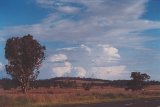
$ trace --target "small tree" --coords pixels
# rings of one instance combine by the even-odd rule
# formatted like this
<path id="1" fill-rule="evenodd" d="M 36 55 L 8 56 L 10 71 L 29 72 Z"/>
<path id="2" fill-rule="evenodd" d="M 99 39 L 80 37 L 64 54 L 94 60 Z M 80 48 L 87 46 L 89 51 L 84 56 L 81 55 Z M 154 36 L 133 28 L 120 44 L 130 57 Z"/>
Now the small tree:
<path id="1" fill-rule="evenodd" d="M 139 72 L 133 72 L 132 71 L 131 76 L 132 79 L 128 82 L 126 90 L 127 88 L 127 90 L 130 89 L 133 91 L 141 90 L 147 85 L 146 82 L 147 81 L 150 79 L 150 76 L 146 74 L 147 73 L 142 74 Z"/>
<path id="2" fill-rule="evenodd" d="M 33 39 L 33 35 L 32 37 L 29 33 L 28 35 L 21 37 L 14 37 L 10 38 L 6 41 L 5 52 L 5 57 L 8 61 L 8 63 L 6 66 L 6 72 L 11 75 L 12 78 L 17 80 L 20 82 L 21 88 L 23 93 L 27 93 L 26 92 L 29 87 L 29 84 L 30 82 L 35 80 L 37 77 L 39 73 L 39 68 L 42 62 L 45 57 L 44 56 L 45 47 L 41 45 L 40 44 L 37 40 Z"/>

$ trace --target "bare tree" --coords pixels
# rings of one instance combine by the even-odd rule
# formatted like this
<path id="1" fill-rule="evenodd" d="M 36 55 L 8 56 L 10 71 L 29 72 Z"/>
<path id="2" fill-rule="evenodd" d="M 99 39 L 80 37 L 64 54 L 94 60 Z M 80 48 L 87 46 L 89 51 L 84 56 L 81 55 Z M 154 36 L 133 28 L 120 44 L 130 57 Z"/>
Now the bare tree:
<path id="1" fill-rule="evenodd" d="M 39 68 L 42 62 L 45 58 L 44 54 L 45 48 L 45 47 L 40 44 L 37 40 L 33 39 L 33 36 L 29 34 L 22 37 L 14 37 L 10 38 L 6 41 L 5 52 L 5 57 L 8 61 L 8 63 L 6 66 L 6 72 L 11 75 L 12 78 L 18 80 L 20 83 L 21 88 L 23 93 L 27 93 L 26 92 L 29 87 L 29 84 L 30 82 L 35 80 L 37 77 L 39 73 Z"/>

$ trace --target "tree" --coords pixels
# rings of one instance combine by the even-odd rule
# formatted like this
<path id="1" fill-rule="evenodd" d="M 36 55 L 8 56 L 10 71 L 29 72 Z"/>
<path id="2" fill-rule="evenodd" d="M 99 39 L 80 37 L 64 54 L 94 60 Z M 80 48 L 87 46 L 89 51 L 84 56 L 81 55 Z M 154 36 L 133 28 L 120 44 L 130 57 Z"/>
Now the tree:
<path id="1" fill-rule="evenodd" d="M 40 67 L 42 62 L 45 58 L 45 46 L 42 46 L 37 40 L 33 39 L 33 36 L 29 34 L 22 37 L 14 37 L 10 38 L 6 41 L 5 52 L 5 57 L 8 61 L 8 63 L 6 66 L 6 70 L 7 74 L 11 75 L 12 78 L 18 80 L 20 83 L 21 88 L 23 93 L 27 93 L 26 92 L 29 87 L 29 83 L 35 80 L 37 77 L 39 73 L 39 67 Z"/>
<path id="2" fill-rule="evenodd" d="M 131 75 L 132 80 L 139 81 L 145 81 L 150 79 L 150 76 L 146 74 L 147 73 L 142 74 L 139 72 L 132 72 Z"/>
<path id="3" fill-rule="evenodd" d="M 147 81 L 150 79 L 150 76 L 145 73 L 141 74 L 140 72 L 133 72 L 132 71 L 131 76 L 132 79 L 128 82 L 126 90 L 127 88 L 127 90 L 130 89 L 133 91 L 141 90 L 147 85 L 146 82 Z"/>

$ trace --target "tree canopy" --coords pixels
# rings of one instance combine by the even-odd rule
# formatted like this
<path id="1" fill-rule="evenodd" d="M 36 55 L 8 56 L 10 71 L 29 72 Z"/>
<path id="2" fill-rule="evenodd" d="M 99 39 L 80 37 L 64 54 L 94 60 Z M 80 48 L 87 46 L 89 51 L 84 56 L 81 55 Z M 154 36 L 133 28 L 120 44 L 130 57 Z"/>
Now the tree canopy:
<path id="1" fill-rule="evenodd" d="M 8 63 L 6 66 L 6 72 L 11 75 L 12 78 L 17 80 L 20 82 L 23 93 L 26 93 L 27 88 L 29 87 L 29 83 L 30 81 L 34 81 L 37 77 L 39 73 L 39 67 L 40 67 L 42 62 L 45 58 L 45 46 L 42 46 L 37 40 L 33 39 L 33 36 L 29 34 L 22 37 L 14 37 L 10 38 L 6 41 L 5 52 L 5 57 L 8 61 Z"/>

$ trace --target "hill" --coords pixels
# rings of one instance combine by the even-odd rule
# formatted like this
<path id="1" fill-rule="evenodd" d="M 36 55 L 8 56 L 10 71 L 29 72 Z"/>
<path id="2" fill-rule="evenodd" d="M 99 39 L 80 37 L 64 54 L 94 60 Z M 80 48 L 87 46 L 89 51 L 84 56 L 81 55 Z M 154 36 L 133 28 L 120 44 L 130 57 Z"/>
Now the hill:
<path id="1" fill-rule="evenodd" d="M 84 87 L 85 85 L 89 85 L 93 87 L 103 87 L 108 86 L 119 87 L 123 88 L 126 87 L 127 83 L 131 80 L 106 80 L 90 78 L 86 78 L 72 77 L 55 77 L 57 78 L 45 79 L 41 80 L 41 79 L 35 81 L 31 83 L 31 87 L 34 88 L 38 88 L 42 87 L 47 88 L 52 87 L 69 88 L 75 88 Z M 19 83 L 15 80 L 10 79 L 6 78 L 2 78 L 4 79 L 0 79 L 0 88 L 6 89 L 17 88 Z M 147 81 L 147 84 L 152 85 L 160 85 L 160 82 L 158 81 Z"/>

